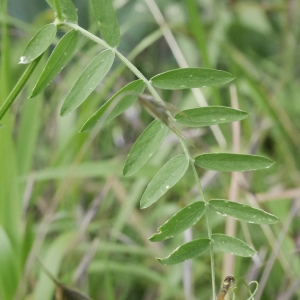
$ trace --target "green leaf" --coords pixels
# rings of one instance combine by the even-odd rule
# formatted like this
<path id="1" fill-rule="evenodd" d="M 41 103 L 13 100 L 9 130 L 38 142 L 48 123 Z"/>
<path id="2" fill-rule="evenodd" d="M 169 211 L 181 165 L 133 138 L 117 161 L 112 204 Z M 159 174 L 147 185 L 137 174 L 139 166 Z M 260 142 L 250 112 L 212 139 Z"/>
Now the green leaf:
<path id="1" fill-rule="evenodd" d="M 211 69 L 201 68 L 182 68 L 168 71 L 157 75 L 151 78 L 151 82 L 155 87 L 163 89 L 175 90 L 182 89 L 196 88 L 208 86 L 219 85 L 227 83 L 233 80 L 234 78 L 230 73 L 223 71 Z"/>
<path id="2" fill-rule="evenodd" d="M 140 207 L 143 209 L 148 207 L 158 200 L 161 196 L 165 194 L 168 190 L 178 182 L 185 173 L 188 167 L 189 162 L 185 155 L 178 155 L 167 162 L 158 172 L 151 181 L 147 187 L 143 195 L 141 200 Z"/>
<path id="3" fill-rule="evenodd" d="M 18 281 L 19 283 L 20 277 L 20 269 L 18 265 L 19 260 L 17 256 L 18 252 L 14 246 L 12 245 L 11 240 L 8 235 L 4 228 L 0 224 L 0 266 L 1 264 L 0 273 L 0 299 L 13 299 L 17 286 Z"/>
<path id="4" fill-rule="evenodd" d="M 72 1 L 70 0 L 59 0 L 58 3 L 59 7 L 63 20 L 60 21 L 64 21 L 72 23 L 77 23 L 78 19 L 77 11 Z M 57 13 L 53 0 L 46 0 L 46 1 L 55 12 L 56 10 L 56 15 Z"/>
<path id="5" fill-rule="evenodd" d="M 217 251 L 220 251 L 232 254 L 233 255 L 245 257 L 249 257 L 253 256 L 256 252 L 256 251 L 246 244 L 246 243 L 239 239 L 235 238 L 222 234 L 214 234 L 212 235 L 213 243 L 213 249 Z"/>
<path id="6" fill-rule="evenodd" d="M 52 240 L 51 244 L 47 248 L 46 254 L 42 262 L 44 267 L 55 277 L 57 277 L 60 268 L 69 245 L 73 243 L 78 235 L 78 232 L 70 232 L 63 233 L 57 238 Z M 55 284 L 49 276 L 45 272 L 44 270 L 40 269 L 40 273 L 37 282 L 35 286 L 34 293 L 32 297 L 33 300 L 38 300 L 42 299 L 45 300 L 49 300 L 53 299 L 53 296 L 55 288 Z"/>
<path id="7" fill-rule="evenodd" d="M 111 98 L 102 106 L 100 108 L 94 115 L 87 120 L 81 129 L 81 132 L 87 131 L 91 130 L 102 117 L 106 117 L 105 121 L 106 123 L 110 121 L 122 113 L 132 105 L 137 99 L 140 94 L 144 91 L 145 87 L 145 83 L 141 80 L 136 80 L 126 85 Z"/>
<path id="8" fill-rule="evenodd" d="M 92 0 L 92 4 L 94 12 L 103 40 L 107 42 L 111 47 L 117 47 L 119 43 L 120 39 L 120 31 L 117 18 L 115 12 L 113 5 L 112 0 Z"/>
<path id="9" fill-rule="evenodd" d="M 61 117 L 71 112 L 81 105 L 84 101 L 92 92 L 105 76 L 107 74 L 111 67 L 115 56 L 113 51 L 109 50 L 105 50 L 96 56 L 88 65 L 84 70 L 77 80 L 75 84 L 67 96 L 62 106 L 61 111 Z"/>
<path id="10" fill-rule="evenodd" d="M 168 127 L 162 123 L 158 120 L 154 120 L 143 132 L 136 141 L 131 149 L 127 158 L 124 166 L 123 171 L 124 176 L 129 176 L 133 174 L 139 170 L 153 155 L 162 143 L 166 136 L 168 132 Z"/>
<path id="11" fill-rule="evenodd" d="M 195 164 L 202 168 L 212 170 L 228 172 L 240 172 L 256 170 L 268 168 L 275 163 L 269 159 L 265 157 L 254 155 L 233 154 L 229 153 L 215 153 L 213 154 L 203 154 L 195 157 Z"/>
<path id="12" fill-rule="evenodd" d="M 182 113 L 175 114 L 175 118 L 178 123 L 191 127 L 201 127 L 224 123 L 228 123 L 238 121 L 246 118 L 249 114 L 243 111 L 234 109 L 229 107 L 217 106 L 210 106 L 208 107 L 204 107 L 186 110 L 182 111 Z"/>
<path id="13" fill-rule="evenodd" d="M 258 224 L 275 224 L 280 220 L 276 216 L 259 209 L 253 208 L 249 206 L 231 201 L 219 199 L 214 199 L 209 201 L 209 206 L 216 210 L 220 214 L 226 216 L 228 215 L 238 220 Z"/>
<path id="14" fill-rule="evenodd" d="M 203 215 L 205 211 L 205 203 L 202 201 L 197 201 L 185 207 L 163 224 L 158 230 L 159 232 L 154 234 L 150 239 L 150 241 L 155 242 L 164 240 L 172 237 L 184 231 L 197 223 Z"/>
<path id="15" fill-rule="evenodd" d="M 205 238 L 201 239 L 198 239 L 187 243 L 180 246 L 173 251 L 168 257 L 164 258 L 158 258 L 159 262 L 165 265 L 169 265 L 176 264 L 195 257 L 201 254 L 207 250 L 210 246 L 210 240 Z"/>
<path id="16" fill-rule="evenodd" d="M 53 51 L 45 66 L 43 71 L 34 88 L 30 97 L 34 97 L 44 90 L 48 85 L 63 68 L 71 58 L 76 48 L 78 40 L 79 33 L 75 30 L 71 30 L 63 36 Z"/>
<path id="17" fill-rule="evenodd" d="M 57 31 L 56 25 L 52 23 L 48 24 L 41 28 L 29 42 L 26 47 L 20 60 L 19 64 L 28 64 L 30 63 L 41 55 L 50 46 L 54 39 Z"/>

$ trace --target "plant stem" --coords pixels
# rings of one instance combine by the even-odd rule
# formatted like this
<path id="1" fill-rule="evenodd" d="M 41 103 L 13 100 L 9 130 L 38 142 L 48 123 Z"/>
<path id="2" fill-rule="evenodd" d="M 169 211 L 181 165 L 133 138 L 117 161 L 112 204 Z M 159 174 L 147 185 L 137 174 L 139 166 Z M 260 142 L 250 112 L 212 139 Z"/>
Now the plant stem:
<path id="1" fill-rule="evenodd" d="M 42 55 L 41 55 L 30 64 L 22 75 L 21 77 L 8 96 L 3 104 L 0 109 L 0 120 L 1 120 L 18 95 L 24 86 L 25 85 L 41 59 Z"/>
<path id="2" fill-rule="evenodd" d="M 62 21 L 62 15 L 61 10 L 59 5 L 58 0 L 54 0 L 54 2 L 53 0 L 55 8 L 57 15 L 57 19 L 60 21 Z"/>
<path id="3" fill-rule="evenodd" d="M 136 76 L 144 81 L 149 91 L 152 95 L 157 101 L 163 101 L 155 89 L 151 84 L 151 83 L 133 64 L 116 49 L 110 46 L 104 41 L 98 37 L 94 35 L 88 31 L 75 24 L 67 22 L 63 22 L 60 24 L 67 26 L 71 28 L 79 31 L 88 38 L 97 43 L 110 50 L 114 52 L 115 54 Z M 205 200 L 202 186 L 200 181 L 195 167 L 194 160 L 191 156 L 186 145 L 185 144 L 183 138 L 175 132 L 174 132 L 177 136 L 184 152 L 189 161 L 193 171 L 193 175 L 200 193 L 202 200 L 207 204 L 209 203 Z M 206 213 L 206 224 L 208 233 L 208 237 L 211 241 L 210 248 L 211 266 L 212 278 L 212 285 L 213 299 L 217 298 L 216 297 L 215 284 L 214 261 L 213 249 L 212 240 L 212 232 L 208 216 Z M 172 117 L 170 113 L 170 119 Z"/>

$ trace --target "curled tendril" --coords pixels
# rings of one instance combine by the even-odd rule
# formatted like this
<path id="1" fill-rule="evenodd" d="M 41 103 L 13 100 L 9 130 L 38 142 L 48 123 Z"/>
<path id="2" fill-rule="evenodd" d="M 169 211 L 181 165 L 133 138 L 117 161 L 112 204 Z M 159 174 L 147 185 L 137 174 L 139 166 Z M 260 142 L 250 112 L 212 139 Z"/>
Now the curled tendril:
<path id="1" fill-rule="evenodd" d="M 260 284 L 256 281 L 252 281 L 248 284 L 250 285 L 247 285 L 247 288 L 250 294 L 250 297 L 246 300 L 254 300 L 254 298 L 253 298 L 257 292 L 259 285 Z M 256 287 L 254 291 L 252 293 L 249 287 L 252 283 L 255 283 L 256 285 Z"/>
<path id="2" fill-rule="evenodd" d="M 255 300 L 254 297 L 256 294 L 258 290 L 259 284 L 257 281 L 252 281 L 248 283 L 250 284 L 247 284 L 245 280 L 241 277 L 237 277 L 235 278 L 239 278 L 246 287 L 247 291 L 249 292 L 250 296 L 250 297 L 246 299 L 249 300 Z M 254 291 L 252 292 L 250 288 L 250 285 L 254 283 L 255 285 L 256 283 L 256 287 Z M 233 292 L 233 296 L 232 300 L 235 300 L 235 295 Z"/>

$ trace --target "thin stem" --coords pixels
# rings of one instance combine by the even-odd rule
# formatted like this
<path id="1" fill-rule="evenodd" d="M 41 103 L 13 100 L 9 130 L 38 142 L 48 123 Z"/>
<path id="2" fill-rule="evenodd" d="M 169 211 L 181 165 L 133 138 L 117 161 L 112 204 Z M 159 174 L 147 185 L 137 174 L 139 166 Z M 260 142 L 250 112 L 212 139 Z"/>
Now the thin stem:
<path id="1" fill-rule="evenodd" d="M 3 104 L 0 109 L 0 120 L 1 120 L 18 95 L 24 86 L 27 82 L 33 72 L 38 64 L 40 60 L 42 55 L 36 59 L 30 64 L 22 75 L 21 77 L 8 96 Z"/>
<path id="2" fill-rule="evenodd" d="M 54 0 L 53 3 L 54 1 L 55 11 L 56 9 L 57 19 L 60 21 L 62 21 L 63 17 L 62 19 L 62 13 L 59 5 L 58 0 Z"/>
<path id="3" fill-rule="evenodd" d="M 211 241 L 210 246 L 210 252 L 211 270 L 212 284 L 213 300 L 217 299 L 216 298 L 215 278 L 214 265 L 214 260 L 213 245 L 212 232 L 210 223 L 209 218 L 207 212 L 205 215 L 207 231 L 208 233 L 208 237 L 210 240 Z"/>
<path id="4" fill-rule="evenodd" d="M 114 52 L 115 54 L 136 76 L 144 81 L 149 91 L 152 95 L 157 101 L 163 101 L 155 89 L 150 82 L 133 64 L 116 49 L 111 47 L 104 41 L 98 37 L 87 31 L 76 24 L 65 22 L 59 23 L 66 26 L 79 31 L 88 38 L 108 49 Z M 187 147 L 184 142 L 181 136 L 175 132 L 178 138 L 184 152 L 189 161 L 193 171 L 193 175 L 200 193 L 202 200 L 207 204 L 209 203 L 205 200 L 202 186 L 200 181 L 194 164 L 194 160 L 190 154 Z M 211 242 L 210 249 L 211 263 L 212 281 L 212 285 L 213 299 L 216 299 L 215 282 L 214 263 L 213 246 Z M 206 224 L 209 238 L 212 242 L 212 232 L 208 216 L 206 213 Z M 171 113 L 169 118 L 172 118 Z"/>

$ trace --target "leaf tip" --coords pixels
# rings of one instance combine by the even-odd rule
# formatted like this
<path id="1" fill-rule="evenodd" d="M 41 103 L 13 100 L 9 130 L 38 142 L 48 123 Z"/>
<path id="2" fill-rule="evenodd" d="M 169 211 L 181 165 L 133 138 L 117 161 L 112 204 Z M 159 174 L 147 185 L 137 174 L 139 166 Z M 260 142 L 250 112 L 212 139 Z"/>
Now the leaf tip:
<path id="1" fill-rule="evenodd" d="M 163 240 L 160 238 L 160 233 L 156 233 L 154 234 L 148 239 L 152 242 L 158 242 Z"/>
<path id="2" fill-rule="evenodd" d="M 123 175 L 124 177 L 128 177 L 132 175 L 132 172 L 131 174 L 130 170 L 126 164 L 125 163 L 123 170 Z"/>
<path id="3" fill-rule="evenodd" d="M 33 98 L 35 97 L 40 93 L 34 88 L 28 98 Z"/>
<path id="4" fill-rule="evenodd" d="M 62 107 L 60 112 L 60 116 L 63 117 L 67 115 L 69 113 L 67 109 L 63 106 Z"/>
<path id="5" fill-rule="evenodd" d="M 148 207 L 148 205 L 147 205 L 141 201 L 140 205 L 140 209 L 144 209 Z"/>
<path id="6" fill-rule="evenodd" d="M 151 242 L 155 242 L 156 241 L 155 238 L 156 234 L 152 235 L 149 239 Z"/>
<path id="7" fill-rule="evenodd" d="M 156 257 L 157 261 L 163 265 L 168 265 L 165 263 L 165 259 L 164 258 L 160 258 Z"/>

